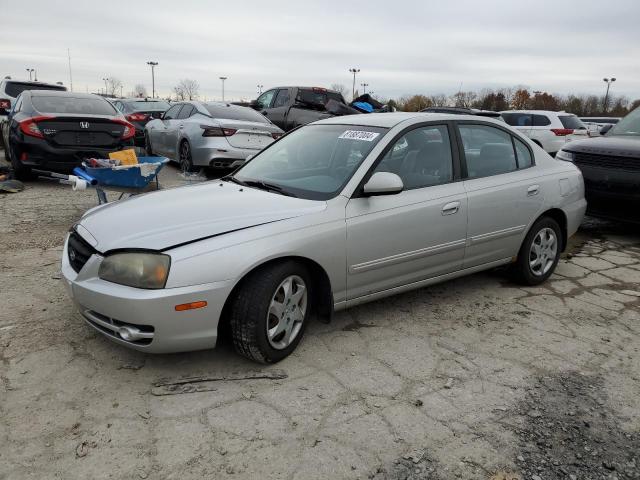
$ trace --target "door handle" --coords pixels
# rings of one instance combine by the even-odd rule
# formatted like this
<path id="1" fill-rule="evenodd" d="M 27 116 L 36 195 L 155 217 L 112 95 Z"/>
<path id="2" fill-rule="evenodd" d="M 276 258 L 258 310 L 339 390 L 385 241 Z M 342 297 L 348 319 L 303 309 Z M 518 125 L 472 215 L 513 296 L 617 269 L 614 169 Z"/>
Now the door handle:
<path id="1" fill-rule="evenodd" d="M 460 206 L 460 202 L 459 201 L 456 201 L 445 204 L 442 209 L 442 215 L 450 215 L 454 214 L 458 211 Z"/>
<path id="2" fill-rule="evenodd" d="M 527 191 L 527 195 L 530 196 L 534 196 L 538 194 L 539 192 L 539 185 L 532 185 L 528 187 Z"/>
<path id="3" fill-rule="evenodd" d="M 179 126 L 180 129 L 183 129 L 184 127 L 183 123 L 182 125 L 181 123 Z"/>

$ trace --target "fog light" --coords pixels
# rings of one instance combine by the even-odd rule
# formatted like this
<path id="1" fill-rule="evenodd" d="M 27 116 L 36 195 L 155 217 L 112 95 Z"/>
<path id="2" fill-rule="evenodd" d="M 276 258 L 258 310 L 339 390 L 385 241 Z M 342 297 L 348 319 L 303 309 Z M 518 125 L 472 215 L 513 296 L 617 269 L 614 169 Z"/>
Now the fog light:
<path id="1" fill-rule="evenodd" d="M 120 327 L 117 331 L 120 337 L 124 340 L 128 341 L 132 341 L 136 339 L 137 337 L 136 332 L 132 329 L 128 327 Z"/>

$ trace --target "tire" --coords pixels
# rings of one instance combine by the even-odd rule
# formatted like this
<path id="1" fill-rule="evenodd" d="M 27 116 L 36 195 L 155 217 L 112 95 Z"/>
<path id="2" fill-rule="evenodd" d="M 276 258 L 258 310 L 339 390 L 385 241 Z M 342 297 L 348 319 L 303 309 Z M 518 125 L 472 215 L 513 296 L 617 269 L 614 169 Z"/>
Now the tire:
<path id="1" fill-rule="evenodd" d="M 145 131 L 145 148 L 147 156 L 155 156 L 153 152 L 150 139 L 147 133 Z"/>
<path id="2" fill-rule="evenodd" d="M 542 217 L 532 226 L 521 246 L 516 263 L 513 268 L 515 280 L 519 283 L 531 286 L 540 284 L 547 280 L 554 271 L 560 258 L 562 239 L 562 233 L 560 227 L 556 221 L 549 217 Z"/>
<path id="3" fill-rule="evenodd" d="M 261 363 L 275 363 L 285 358 L 293 352 L 302 339 L 307 322 L 311 318 L 312 300 L 311 278 L 305 267 L 293 261 L 287 261 L 260 269 L 248 276 L 239 287 L 230 311 L 229 320 L 234 347 L 239 354 Z M 290 286 L 290 295 L 286 294 L 287 281 Z"/>
<path id="4" fill-rule="evenodd" d="M 24 166 L 16 157 L 13 151 L 13 148 L 9 146 L 5 150 L 6 159 L 8 160 L 12 167 L 13 171 L 13 176 L 18 180 L 24 181 L 31 180 L 35 177 L 33 174 L 30 167 Z"/>
<path id="5" fill-rule="evenodd" d="M 179 164 L 181 169 L 183 173 L 192 173 L 198 170 L 193 165 L 190 145 L 188 141 L 185 140 L 180 143 L 179 154 Z"/>

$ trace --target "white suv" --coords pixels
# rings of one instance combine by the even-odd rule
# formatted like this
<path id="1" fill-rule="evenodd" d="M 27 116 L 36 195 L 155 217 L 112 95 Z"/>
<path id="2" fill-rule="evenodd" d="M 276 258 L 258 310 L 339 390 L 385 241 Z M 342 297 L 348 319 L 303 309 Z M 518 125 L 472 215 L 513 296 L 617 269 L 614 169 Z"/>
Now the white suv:
<path id="1" fill-rule="evenodd" d="M 60 84 L 53 84 L 34 81 L 26 81 L 14 80 L 10 77 L 6 77 L 0 81 L 0 146 L 4 147 L 2 129 L 9 113 L 17 97 L 25 90 L 46 90 L 67 91 L 66 87 Z"/>
<path id="2" fill-rule="evenodd" d="M 576 115 L 562 111 L 558 112 L 538 110 L 512 110 L 500 112 L 506 123 L 515 128 L 532 140 L 553 156 L 568 142 L 589 136 L 589 132 L 586 126 Z"/>

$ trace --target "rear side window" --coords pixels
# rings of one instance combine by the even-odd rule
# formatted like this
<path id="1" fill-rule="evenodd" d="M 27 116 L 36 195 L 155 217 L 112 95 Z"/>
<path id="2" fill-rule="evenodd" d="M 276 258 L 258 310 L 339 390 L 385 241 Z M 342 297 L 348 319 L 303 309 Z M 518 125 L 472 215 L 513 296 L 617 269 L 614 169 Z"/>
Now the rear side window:
<path id="1" fill-rule="evenodd" d="M 484 125 L 459 125 L 460 134 L 463 144 L 469 178 L 478 178 L 511 172 L 517 169 L 516 157 L 511 135 L 497 128 Z"/>
<path id="2" fill-rule="evenodd" d="M 48 85 L 28 83 L 18 82 L 14 82 L 10 81 L 5 84 L 5 91 L 7 95 L 13 97 L 17 97 L 21 93 L 26 90 L 44 90 L 63 91 L 67 91 L 66 87 L 59 85 Z"/>
<path id="3" fill-rule="evenodd" d="M 175 119 L 183 105 L 184 104 L 173 105 L 169 110 L 166 111 L 164 116 L 163 118 L 164 120 L 168 120 Z"/>
<path id="4" fill-rule="evenodd" d="M 508 125 L 512 126 L 523 127 L 528 126 L 532 126 L 532 115 L 525 113 L 503 113 L 502 116 L 504 120 Z"/>
<path id="5" fill-rule="evenodd" d="M 567 115 L 563 116 L 558 117 L 562 124 L 564 128 L 569 129 L 585 129 L 586 127 L 578 117 L 574 115 Z"/>
<path id="6" fill-rule="evenodd" d="M 268 119 L 258 112 L 252 109 L 251 108 L 228 104 L 214 103 L 208 103 L 204 105 L 206 109 L 213 118 L 236 120 L 263 123 L 269 123 Z"/>
<path id="7" fill-rule="evenodd" d="M 187 104 L 186 103 L 179 113 L 177 117 L 177 119 L 184 119 L 188 118 L 193 114 L 194 110 L 193 106 Z"/>
<path id="8" fill-rule="evenodd" d="M 531 152 L 523 142 L 514 137 L 514 143 L 516 152 L 518 169 L 519 168 L 521 169 L 530 167 L 532 164 L 532 159 Z"/>
<path id="9" fill-rule="evenodd" d="M 112 115 L 118 114 L 116 110 L 108 101 L 101 98 L 81 97 L 74 97 L 73 96 L 33 96 L 31 100 L 33 107 L 38 111 L 42 113 L 63 114 Z"/>
<path id="10" fill-rule="evenodd" d="M 531 117 L 533 117 L 533 126 L 547 126 L 551 125 L 551 121 L 548 117 L 544 115 L 535 114 Z"/>
<path id="11" fill-rule="evenodd" d="M 325 106 L 329 99 L 335 100 L 339 102 L 344 102 L 342 95 L 336 92 L 329 92 L 325 90 L 321 89 L 300 89 L 296 100 L 300 102 L 305 103 L 310 105 Z"/>

